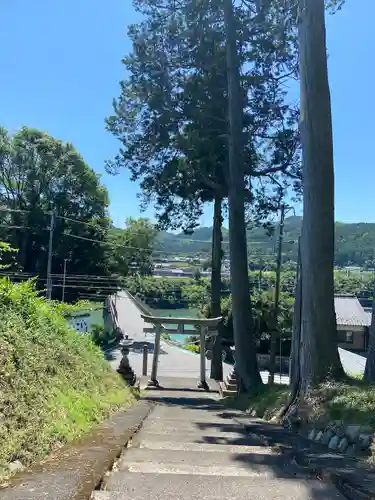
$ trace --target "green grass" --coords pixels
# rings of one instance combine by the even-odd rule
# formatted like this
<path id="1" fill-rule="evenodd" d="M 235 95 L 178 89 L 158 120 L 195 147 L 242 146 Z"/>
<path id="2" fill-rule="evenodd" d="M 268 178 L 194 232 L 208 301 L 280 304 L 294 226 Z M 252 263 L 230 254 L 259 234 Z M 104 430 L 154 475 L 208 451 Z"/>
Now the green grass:
<path id="1" fill-rule="evenodd" d="M 118 374 L 112 371 L 99 348 L 92 343 L 89 336 L 76 333 L 51 303 L 37 296 L 31 283 L 13 284 L 3 278 L 0 283 L 0 483 L 9 478 L 8 464 L 16 460 L 27 466 L 44 457 L 62 444 L 73 441 L 121 407 L 132 405 L 135 399 Z"/>
<path id="2" fill-rule="evenodd" d="M 371 385 L 360 379 L 348 378 L 342 382 L 324 384 L 316 390 L 313 396 L 314 399 L 331 420 L 341 420 L 347 424 L 359 424 L 375 430 L 375 416 L 374 412 L 375 406 L 375 386 Z"/>
<path id="3" fill-rule="evenodd" d="M 321 385 L 309 393 L 306 399 L 306 406 L 305 410 L 309 421 L 326 420 L 339 420 L 346 424 L 354 424 L 361 425 L 375 430 L 375 387 L 357 378 L 347 377 L 343 382 L 328 382 Z M 289 393 L 289 387 L 276 385 L 272 386 L 265 385 L 255 396 L 241 395 L 235 402 L 236 407 L 244 410 L 255 411 L 256 415 L 268 420 L 277 416 L 288 399 Z"/>
<path id="4" fill-rule="evenodd" d="M 240 395 L 235 401 L 231 401 L 230 405 L 245 411 L 253 412 L 258 416 L 267 420 L 269 420 L 278 414 L 281 409 L 286 402 L 289 394 L 289 388 L 285 386 L 279 385 L 269 386 L 271 385 L 263 385 L 257 394 L 253 395 Z"/>
<path id="5" fill-rule="evenodd" d="M 50 301 L 51 308 L 60 314 L 67 317 L 68 316 L 73 315 L 78 313 L 91 312 L 102 310 L 104 306 L 104 302 L 96 302 L 84 300 L 80 300 L 73 304 L 68 303 L 64 303 L 56 301 Z"/>

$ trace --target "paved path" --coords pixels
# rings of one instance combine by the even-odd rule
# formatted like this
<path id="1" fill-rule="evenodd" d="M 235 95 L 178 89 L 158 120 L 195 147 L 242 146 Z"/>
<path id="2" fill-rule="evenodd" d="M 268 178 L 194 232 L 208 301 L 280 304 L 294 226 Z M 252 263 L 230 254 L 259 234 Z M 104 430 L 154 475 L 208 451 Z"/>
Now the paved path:
<path id="1" fill-rule="evenodd" d="M 349 351 L 339 348 L 339 353 L 341 361 L 345 371 L 350 375 L 356 375 L 363 374 L 365 369 L 366 361 L 365 357 Z"/>
<path id="2" fill-rule="evenodd" d="M 134 339 L 136 348 L 131 351 L 129 358 L 132 367 L 137 375 L 142 375 L 142 353 L 143 345 L 148 342 L 151 350 L 153 349 L 154 339 L 154 334 L 149 334 L 145 335 L 143 332 L 143 327 L 150 327 L 151 325 L 145 323 L 141 317 L 141 313 L 138 308 L 126 293 L 127 292 L 123 292 L 117 296 L 116 305 L 120 326 L 125 334 Z M 198 355 L 161 341 L 161 350 L 159 358 L 158 373 L 158 377 L 166 376 L 171 377 L 182 377 L 199 379 L 200 368 Z M 121 353 L 117 350 L 111 353 L 110 361 L 116 369 L 121 358 Z M 288 384 L 288 377 L 282 375 L 281 378 L 278 374 L 274 376 L 276 383 Z M 225 363 L 223 365 L 224 378 L 232 371 L 232 366 Z M 210 373 L 210 361 L 206 359 L 206 371 L 208 380 Z M 152 354 L 149 354 L 148 367 L 148 374 L 150 375 L 152 360 Z M 268 372 L 261 372 L 263 381 L 267 383 Z"/>
<path id="3" fill-rule="evenodd" d="M 187 384 L 185 379 L 160 379 L 163 389 L 145 391 L 143 398 L 153 403 L 154 407 L 139 431 L 133 438 L 130 446 L 124 450 L 113 471 L 104 478 L 101 491 L 94 492 L 92 500 L 122 500 L 128 498 L 134 500 L 219 500 L 223 499 L 252 500 L 345 500 L 333 485 L 318 480 L 295 462 L 291 454 L 284 455 L 278 446 L 273 446 L 274 439 L 265 439 L 256 425 L 263 425 L 258 419 L 250 419 L 251 425 L 255 426 L 255 433 L 247 429 L 249 417 L 237 410 L 229 410 L 220 405 L 217 393 L 212 392 L 208 394 L 197 390 L 193 381 Z"/>

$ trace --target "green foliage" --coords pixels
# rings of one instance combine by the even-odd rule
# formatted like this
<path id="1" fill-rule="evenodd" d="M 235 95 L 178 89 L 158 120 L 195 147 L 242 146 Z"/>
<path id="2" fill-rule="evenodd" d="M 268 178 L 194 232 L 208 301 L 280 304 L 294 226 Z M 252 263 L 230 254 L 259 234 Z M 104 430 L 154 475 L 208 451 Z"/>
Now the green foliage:
<path id="1" fill-rule="evenodd" d="M 206 305 L 210 303 L 210 295 L 211 297 L 210 289 L 210 285 L 208 281 L 202 281 L 198 285 L 197 283 L 188 285 L 181 288 L 182 294 L 183 299 L 188 303 L 190 307 L 195 308 L 203 309 Z"/>
<path id="2" fill-rule="evenodd" d="M 356 223 L 350 224 L 337 222 L 335 226 L 335 265 L 340 266 L 352 265 L 375 269 L 375 223 Z M 159 232 L 155 245 L 156 250 L 166 250 L 181 255 L 198 255 L 209 258 L 211 251 L 212 228 L 204 227 L 196 229 L 192 235 Z M 249 261 L 254 263 L 255 268 L 275 266 L 274 237 L 265 229 L 258 227 L 249 230 L 247 234 L 248 239 Z M 286 218 L 283 251 L 283 260 L 284 264 L 297 261 L 298 245 L 298 239 L 301 229 L 302 218 L 297 216 Z M 229 247 L 228 243 L 229 239 L 228 230 L 223 228 L 224 251 L 228 252 Z M 274 227 L 277 231 L 277 223 Z"/>
<path id="3" fill-rule="evenodd" d="M 320 421 L 324 418 L 328 421 L 342 421 L 344 425 L 349 424 L 363 425 L 373 430 L 375 429 L 375 422 L 373 409 L 375 402 L 375 387 L 365 382 L 351 378 L 339 382 L 326 382 L 313 389 L 305 400 L 305 410 L 306 416 L 310 422 Z M 250 411 L 255 411 L 258 416 L 268 420 L 277 416 L 289 397 L 289 388 L 284 386 L 273 386 L 265 385 L 259 393 L 252 397 L 240 397 L 236 402 L 236 407 Z"/>
<path id="4" fill-rule="evenodd" d="M 316 392 L 316 399 L 322 398 L 324 405 L 325 412 L 329 415 L 332 420 L 341 420 L 346 423 L 351 424 L 360 424 L 375 429 L 375 420 L 373 411 L 375 403 L 375 387 L 361 380 L 357 378 L 349 378 L 340 383 L 330 384 L 325 384 Z"/>
<path id="5" fill-rule="evenodd" d="M 74 440 L 121 406 L 130 404 L 134 399 L 121 379 L 104 359 L 100 350 L 91 341 L 89 336 L 76 333 L 59 313 L 51 307 L 51 303 L 38 296 L 31 281 L 16 285 L 5 279 L 0 279 L 0 413 L 2 417 L 0 425 L 0 481 L 9 476 L 7 464 L 18 459 L 26 466 L 43 457 L 55 448 L 66 442 Z"/>
<path id="6" fill-rule="evenodd" d="M 153 270 L 152 255 L 155 240 L 157 233 L 155 226 L 147 219 L 141 218 L 140 219 L 128 218 L 126 221 L 126 225 L 125 229 L 116 229 L 114 228 L 109 231 L 108 240 L 110 244 L 107 251 L 108 263 L 111 272 L 117 273 L 124 277 L 130 274 L 149 275 Z"/>
<path id="7" fill-rule="evenodd" d="M 200 270 L 199 268 L 195 268 L 193 271 L 193 275 L 195 282 L 199 283 L 201 279 L 202 275 Z"/>
<path id="8" fill-rule="evenodd" d="M 103 325 L 95 324 L 91 326 L 91 334 L 90 332 L 91 339 L 94 343 L 96 345 L 102 348 L 107 348 L 112 343 L 116 340 L 116 330 L 106 331 Z"/>
<path id="9" fill-rule="evenodd" d="M 200 346 L 196 344 L 186 344 L 182 347 L 187 350 L 197 354 L 201 353 L 200 352 Z"/>
<path id="10" fill-rule="evenodd" d="M 126 289 L 133 295 L 137 297 L 151 307 L 158 309 L 179 308 L 188 307 L 188 303 L 186 298 L 185 291 L 190 288 L 194 282 L 193 280 L 175 278 L 171 279 L 165 278 L 165 279 L 148 276 L 143 277 L 137 276 L 126 278 L 123 282 L 125 290 Z"/>
<path id="11" fill-rule="evenodd" d="M 15 258 L 14 253 L 17 253 L 18 250 L 11 247 L 10 244 L 2 241 L 0 241 L 0 269 L 7 269 L 11 267 L 13 262 Z M 11 261 L 12 262 L 6 263 L 4 263 L 4 260 L 9 260 L 9 256 Z"/>
<path id="12" fill-rule="evenodd" d="M 263 385 L 257 394 L 251 396 L 245 395 L 239 396 L 233 403 L 231 400 L 231 404 L 240 409 L 250 412 L 254 412 L 259 417 L 268 420 L 278 415 L 280 411 L 287 402 L 289 394 L 289 387 L 278 385 Z"/>
<path id="13" fill-rule="evenodd" d="M 272 326 L 274 303 L 274 290 L 270 290 L 263 291 L 253 290 L 251 300 L 252 310 L 254 321 L 254 328 L 255 338 L 259 340 L 270 333 Z M 278 327 L 281 334 L 285 337 L 290 335 L 292 328 L 294 299 L 287 293 L 281 292 L 280 296 L 279 305 Z M 224 339 L 233 341 L 233 329 L 232 306 L 231 296 L 222 299 L 221 303 L 221 307 L 223 319 L 223 325 L 222 334 Z M 209 301 L 203 309 L 203 313 L 205 317 L 210 317 Z"/>
<path id="14" fill-rule="evenodd" d="M 48 239 L 49 211 L 53 208 L 57 215 L 54 231 L 52 273 L 62 276 L 64 259 L 69 259 L 69 274 L 93 274 L 102 275 L 106 273 L 103 242 L 105 241 L 110 222 L 108 215 L 108 194 L 99 177 L 87 164 L 71 144 L 60 141 L 39 130 L 24 127 L 11 137 L 4 128 L 0 128 L 0 205 L 13 211 L 4 210 L 0 214 L 1 223 L 0 238 L 18 250 L 17 261 L 22 271 L 41 276 L 45 276 L 47 265 Z M 66 286 L 66 297 L 68 301 L 76 298 L 81 291 L 76 286 Z M 55 278 L 54 297 L 61 298 L 62 282 Z M 38 287 L 45 288 L 45 279 L 39 279 Z M 79 220 L 87 224 L 77 223 L 62 217 Z M 7 225 L 18 226 L 11 231 L 6 229 Z M 95 243 L 81 238 L 100 241 Z"/>
<path id="15" fill-rule="evenodd" d="M 223 199 L 227 197 L 228 144 L 227 139 L 228 113 L 227 69 L 223 15 L 220 1 L 203 0 L 199 2 L 184 0 L 173 6 L 166 0 L 161 0 L 157 5 L 151 0 L 137 0 L 135 4 L 142 17 L 142 22 L 129 27 L 129 36 L 133 44 L 133 51 L 122 59 L 129 77 L 121 83 L 121 94 L 114 104 L 114 113 L 107 121 L 108 129 L 121 141 L 121 151 L 108 167 L 111 172 L 123 167 L 130 170 L 132 180 L 140 182 L 144 204 L 154 201 L 160 226 L 164 228 L 181 228 L 190 231 L 196 228 L 203 204 L 216 198 Z M 244 107 L 243 134 L 245 146 L 246 174 L 258 178 L 263 176 L 263 182 L 243 183 L 249 197 L 258 200 L 253 203 L 262 214 L 274 210 L 280 199 L 280 190 L 299 182 L 298 126 L 298 112 L 286 102 L 285 79 L 296 73 L 296 34 L 293 26 L 284 19 L 284 13 L 277 1 L 271 0 L 262 18 L 262 23 L 258 23 L 256 0 L 249 0 L 246 7 L 238 6 L 235 13 L 241 40 L 240 58 Z M 254 24 L 258 27 L 253 30 L 247 28 Z"/>
<path id="16" fill-rule="evenodd" d="M 57 301 L 49 301 L 50 308 L 62 316 L 66 317 L 78 312 L 82 312 L 98 310 L 103 308 L 103 302 L 94 302 L 86 300 L 80 300 L 75 303 L 65 303 Z"/>

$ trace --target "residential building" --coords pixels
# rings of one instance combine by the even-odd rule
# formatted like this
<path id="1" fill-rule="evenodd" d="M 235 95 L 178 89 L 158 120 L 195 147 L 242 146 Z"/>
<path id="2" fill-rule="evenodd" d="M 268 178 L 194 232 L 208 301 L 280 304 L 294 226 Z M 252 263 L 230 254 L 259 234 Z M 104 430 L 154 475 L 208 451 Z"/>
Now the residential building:
<path id="1" fill-rule="evenodd" d="M 337 325 L 338 341 L 339 346 L 350 351 L 361 352 L 366 352 L 368 347 L 369 332 L 369 328 L 371 324 L 371 316 L 361 305 L 357 297 L 353 296 L 335 296 L 335 308 Z"/>

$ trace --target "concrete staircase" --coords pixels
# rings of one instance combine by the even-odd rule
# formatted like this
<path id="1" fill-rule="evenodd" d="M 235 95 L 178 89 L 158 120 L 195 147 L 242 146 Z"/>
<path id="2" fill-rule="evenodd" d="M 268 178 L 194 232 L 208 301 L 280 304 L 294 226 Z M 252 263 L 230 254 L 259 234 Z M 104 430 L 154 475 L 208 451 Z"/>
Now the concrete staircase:
<path id="1" fill-rule="evenodd" d="M 223 382 L 219 382 L 219 387 L 220 395 L 223 397 L 229 397 L 233 398 L 237 396 L 238 390 L 238 377 L 235 369 L 234 366 L 232 370 L 228 375 L 227 377 Z"/>
<path id="2" fill-rule="evenodd" d="M 164 390 L 149 390 L 144 398 L 154 402 L 154 408 L 138 433 L 122 454 L 112 471 L 104 479 L 100 490 L 93 492 L 92 500 L 210 500 L 221 500 L 227 498 L 231 500 L 312 499 L 342 499 L 335 490 L 319 481 L 305 477 L 303 471 L 270 446 L 266 446 L 259 436 L 247 432 L 243 424 L 249 418 L 239 411 L 223 409 L 217 393 L 206 394 L 197 390 L 192 381 L 190 387 L 186 387 L 186 379 L 161 380 Z"/>

